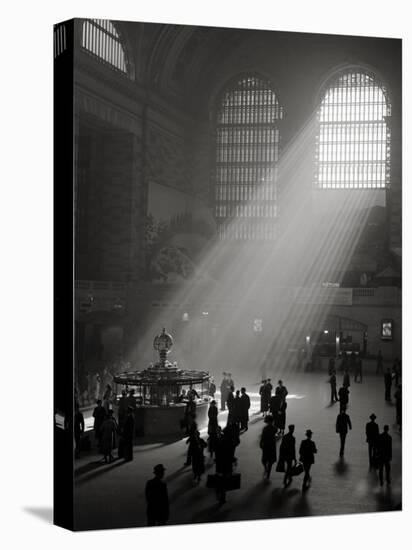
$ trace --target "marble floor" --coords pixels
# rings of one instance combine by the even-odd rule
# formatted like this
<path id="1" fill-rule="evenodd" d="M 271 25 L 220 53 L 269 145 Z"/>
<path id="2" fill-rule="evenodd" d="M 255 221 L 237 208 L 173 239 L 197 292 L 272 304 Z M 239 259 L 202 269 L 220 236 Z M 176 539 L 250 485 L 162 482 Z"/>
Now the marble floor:
<path id="1" fill-rule="evenodd" d="M 75 529 L 89 529 L 146 526 L 144 490 L 146 481 L 152 477 L 153 466 L 158 463 L 165 464 L 171 511 L 169 524 L 216 522 L 303 516 L 363 513 L 401 509 L 401 437 L 395 423 L 395 407 L 384 400 L 383 379 L 372 374 L 365 375 L 362 384 L 352 382 L 348 412 L 354 426 L 347 438 L 344 460 L 339 458 L 339 436 L 334 432 L 338 404 L 330 406 L 330 388 L 324 373 L 299 373 L 290 378 L 283 374 L 283 380 L 289 391 L 287 415 L 287 424 L 296 424 L 295 434 L 298 447 L 306 429 L 311 428 L 318 452 L 312 471 L 312 485 L 308 491 L 301 492 L 302 476 L 295 479 L 287 489 L 282 488 L 282 474 L 273 471 L 270 481 L 264 480 L 259 443 L 259 437 L 264 425 L 259 412 L 259 399 L 256 386 L 251 389 L 252 408 L 249 430 L 241 436 L 241 442 L 236 453 L 238 460 L 237 470 L 242 476 L 242 489 L 227 493 L 227 502 L 219 507 L 214 490 L 206 488 L 206 475 L 214 472 L 214 463 L 206 456 L 206 472 L 199 485 L 194 483 L 190 467 L 184 467 L 187 446 L 184 439 L 166 442 L 141 440 L 134 446 L 134 461 L 125 463 L 121 459 L 105 466 L 95 450 L 83 454 L 75 463 Z M 392 484 L 380 487 L 375 471 L 369 471 L 364 431 L 371 412 L 376 413 L 381 432 L 384 424 L 388 424 L 393 441 Z M 219 413 L 219 422 L 223 427 L 226 423 L 226 413 Z M 206 439 L 206 429 L 200 433 Z"/>

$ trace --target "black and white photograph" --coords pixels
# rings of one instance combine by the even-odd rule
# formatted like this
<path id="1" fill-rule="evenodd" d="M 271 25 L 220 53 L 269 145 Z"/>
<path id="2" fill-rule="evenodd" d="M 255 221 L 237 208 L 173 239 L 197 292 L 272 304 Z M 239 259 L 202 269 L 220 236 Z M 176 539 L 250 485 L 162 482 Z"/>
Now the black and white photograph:
<path id="1" fill-rule="evenodd" d="M 55 69 L 67 55 L 73 58 L 74 366 L 73 416 L 56 409 L 56 428 L 73 437 L 74 449 L 74 530 L 231 521 L 401 510 L 402 364 L 402 134 L 401 39 L 396 39 L 76 18 L 54 27 Z"/>
<path id="2" fill-rule="evenodd" d="M 321 0 L 289 6 L 266 2 L 150 3 L 76 2 L 71 5 L 17 5 L 9 10 L 7 21 L 21 20 L 19 40 L 5 39 L 5 134 L 4 188 L 1 241 L 5 244 L 3 337 L 4 413 L 10 420 L 3 438 L 2 515 L 6 520 L 4 536 L 16 549 L 35 544 L 48 548 L 139 546 L 249 549 L 258 546 L 357 548 L 360 543 L 379 549 L 404 547 L 409 505 L 408 344 L 408 251 L 409 37 L 406 8 L 381 2 L 330 4 Z"/>

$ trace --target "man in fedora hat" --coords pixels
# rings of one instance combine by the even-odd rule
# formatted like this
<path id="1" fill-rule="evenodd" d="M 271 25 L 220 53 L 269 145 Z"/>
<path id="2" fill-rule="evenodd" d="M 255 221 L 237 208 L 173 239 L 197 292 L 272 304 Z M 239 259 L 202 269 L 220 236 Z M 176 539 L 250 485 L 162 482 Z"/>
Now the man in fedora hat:
<path id="1" fill-rule="evenodd" d="M 169 503 L 167 487 L 166 483 L 162 479 L 164 476 L 165 469 L 163 464 L 157 464 L 154 468 L 155 477 L 146 483 L 145 493 L 147 505 L 147 516 L 148 526 L 165 525 L 169 517 Z"/>
<path id="2" fill-rule="evenodd" d="M 306 490 L 311 482 L 310 470 L 312 465 L 315 461 L 313 455 L 317 453 L 317 449 L 315 444 L 312 440 L 312 436 L 313 432 L 309 429 L 305 431 L 306 439 L 302 441 L 299 449 L 300 461 L 303 465 L 305 474 L 304 475 L 302 490 Z"/>
<path id="3" fill-rule="evenodd" d="M 340 452 L 338 456 L 343 457 L 344 453 L 346 437 L 349 429 L 352 430 L 352 426 L 350 418 L 347 414 L 345 408 L 343 408 L 338 415 L 336 421 L 336 433 L 338 433 L 340 437 Z"/>
<path id="4" fill-rule="evenodd" d="M 373 412 L 370 416 L 370 421 L 366 425 L 365 429 L 366 435 L 366 442 L 368 443 L 369 465 L 370 469 L 376 466 L 377 454 L 377 450 L 379 434 L 379 425 L 375 421 L 377 417 Z"/>

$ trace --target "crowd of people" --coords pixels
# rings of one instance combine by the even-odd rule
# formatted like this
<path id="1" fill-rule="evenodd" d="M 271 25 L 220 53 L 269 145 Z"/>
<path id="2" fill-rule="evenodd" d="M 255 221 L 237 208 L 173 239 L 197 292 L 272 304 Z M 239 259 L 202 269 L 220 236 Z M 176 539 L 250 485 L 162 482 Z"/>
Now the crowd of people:
<path id="1" fill-rule="evenodd" d="M 213 380 L 209 390 L 210 402 L 208 412 L 207 440 L 201 436 L 196 420 L 196 390 L 191 388 L 181 396 L 181 401 L 186 403 L 183 424 L 187 438 L 187 451 L 184 467 L 191 466 L 194 482 L 199 484 L 205 471 L 205 451 L 215 465 L 215 474 L 208 476 L 207 486 L 215 488 L 219 505 L 226 502 L 227 491 L 240 486 L 240 475 L 237 471 L 238 463 L 235 451 L 241 443 L 241 435 L 248 431 L 250 404 L 250 398 L 244 386 L 235 391 L 235 384 L 231 373 L 222 373 L 220 408 L 215 399 L 216 387 Z M 269 479 L 276 463 L 276 472 L 283 473 L 283 487 L 288 487 L 296 476 L 303 474 L 302 490 L 306 491 L 312 484 L 311 469 L 318 451 L 311 429 L 307 429 L 297 451 L 294 425 L 290 424 L 285 434 L 288 389 L 280 379 L 275 389 L 270 378 L 263 380 L 259 389 L 260 401 L 260 413 L 265 423 L 259 439 L 264 478 Z M 103 457 L 102 461 L 107 462 L 114 460 L 113 449 L 118 446 L 118 456 L 127 460 L 133 460 L 133 439 L 135 431 L 135 416 L 136 400 L 133 390 L 123 391 L 117 405 L 118 417 L 114 417 L 112 388 L 108 383 L 102 397 L 97 400 L 93 413 L 96 444 Z M 339 457 L 343 460 L 347 436 L 352 429 L 352 421 L 348 413 L 351 380 L 355 383 L 363 383 L 362 360 L 351 356 L 343 365 L 341 386 L 338 390 L 336 365 L 333 357 L 329 362 L 328 371 L 331 390 L 331 405 L 339 401 L 339 412 L 336 418 L 335 429 L 339 437 Z M 369 468 L 376 471 L 380 485 L 391 483 L 392 440 L 388 424 L 380 431 L 376 416 L 373 412 L 365 426 L 365 436 L 368 450 Z M 166 483 L 163 479 L 166 467 L 159 463 L 154 469 L 154 478 L 146 483 L 146 492 L 148 525 L 164 525 L 169 516 L 169 503 Z M 381 356 L 377 355 L 377 372 L 384 377 L 385 401 L 396 400 L 396 421 L 400 429 L 402 412 L 401 369 L 400 361 L 396 360 L 392 368 L 381 369 Z M 77 402 L 75 418 L 76 451 L 84 428 L 84 421 Z M 219 420 L 219 413 L 228 410 L 224 427 Z"/>

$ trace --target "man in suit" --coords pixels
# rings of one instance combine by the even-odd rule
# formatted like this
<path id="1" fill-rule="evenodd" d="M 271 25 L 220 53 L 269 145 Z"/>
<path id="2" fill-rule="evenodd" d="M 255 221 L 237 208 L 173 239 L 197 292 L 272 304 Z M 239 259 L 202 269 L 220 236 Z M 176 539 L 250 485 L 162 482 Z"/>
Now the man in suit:
<path id="1" fill-rule="evenodd" d="M 228 394 L 228 382 L 227 373 L 223 371 L 223 377 L 222 381 L 220 385 L 221 401 L 221 411 L 224 411 L 226 407 L 226 403 Z"/>
<path id="2" fill-rule="evenodd" d="M 340 405 L 340 412 L 347 409 L 347 407 L 349 399 L 349 391 L 347 387 L 342 386 L 339 391 L 338 393 Z"/>
<path id="3" fill-rule="evenodd" d="M 283 385 L 283 381 L 279 379 L 278 384 L 278 385 L 275 391 L 275 393 L 281 396 L 282 400 L 285 400 L 287 395 L 288 395 L 288 391 L 286 387 Z"/>
<path id="4" fill-rule="evenodd" d="M 228 411 L 227 424 L 234 422 L 234 402 L 235 398 L 234 393 L 234 386 L 230 386 L 229 391 L 227 395 L 226 403 L 228 408 Z"/>
<path id="5" fill-rule="evenodd" d="M 333 403 L 338 400 L 337 391 L 337 385 L 336 372 L 334 368 L 331 372 L 330 376 L 329 381 L 331 388 L 331 403 Z"/>
<path id="6" fill-rule="evenodd" d="M 246 392 L 246 390 L 243 386 L 241 389 L 240 404 L 240 429 L 244 431 L 248 430 L 249 413 L 250 405 L 250 398 Z"/>
<path id="7" fill-rule="evenodd" d="M 169 517 L 169 503 L 167 487 L 166 483 L 162 479 L 164 476 L 165 469 L 162 464 L 158 464 L 154 468 L 155 477 L 146 483 L 145 493 L 147 505 L 147 516 L 148 526 L 165 525 Z"/>
<path id="8" fill-rule="evenodd" d="M 262 458 L 261 460 L 264 467 L 264 472 L 267 480 L 269 479 L 271 471 L 273 465 L 276 461 L 277 456 L 276 449 L 276 430 L 273 424 L 273 417 L 270 415 L 266 415 L 264 421 L 266 425 L 263 429 L 260 439 L 260 447 L 262 450 Z"/>
<path id="9" fill-rule="evenodd" d="M 282 439 L 280 446 L 279 453 L 279 463 L 283 462 L 285 469 L 285 473 L 283 482 L 285 487 L 289 485 L 292 481 L 291 471 L 293 463 L 296 463 L 296 451 L 295 447 L 296 441 L 293 435 L 295 427 L 293 424 L 288 426 L 289 431 Z"/>
<path id="10" fill-rule="evenodd" d="M 312 440 L 312 436 L 313 432 L 309 429 L 305 432 L 306 440 L 302 440 L 299 451 L 300 459 L 303 465 L 305 474 L 304 475 L 303 482 L 302 491 L 306 490 L 309 486 L 312 479 L 310 475 L 310 470 L 312 465 L 315 461 L 313 456 L 317 453 L 317 449 L 315 444 Z"/>
<path id="11" fill-rule="evenodd" d="M 383 433 L 379 435 L 378 444 L 379 470 L 379 475 L 380 485 L 383 486 L 383 470 L 385 467 L 386 483 L 388 484 L 392 483 L 390 477 L 392 454 L 392 438 L 389 434 L 389 426 L 385 425 L 383 429 Z"/>
<path id="12" fill-rule="evenodd" d="M 346 414 L 345 409 L 342 409 L 337 417 L 336 422 L 336 433 L 338 433 L 340 437 L 340 454 L 339 452 L 340 457 L 343 457 L 344 453 L 345 444 L 346 438 L 348 431 L 348 429 L 352 429 L 351 421 L 349 415 Z"/>
<path id="13" fill-rule="evenodd" d="M 366 442 L 368 443 L 369 465 L 370 469 L 376 465 L 377 454 L 377 450 L 379 435 L 379 425 L 375 422 L 376 416 L 373 412 L 370 416 L 370 421 L 366 425 L 365 429 L 366 435 Z"/>

